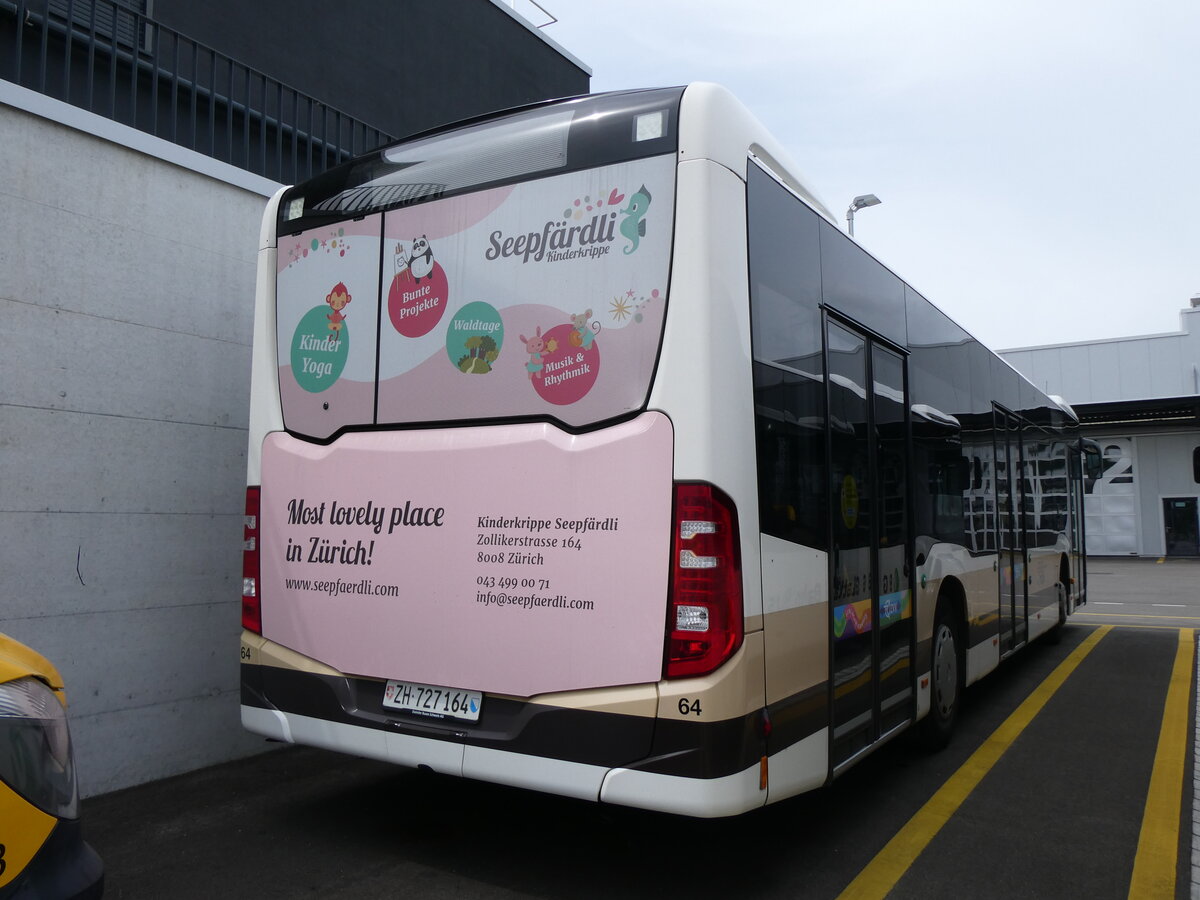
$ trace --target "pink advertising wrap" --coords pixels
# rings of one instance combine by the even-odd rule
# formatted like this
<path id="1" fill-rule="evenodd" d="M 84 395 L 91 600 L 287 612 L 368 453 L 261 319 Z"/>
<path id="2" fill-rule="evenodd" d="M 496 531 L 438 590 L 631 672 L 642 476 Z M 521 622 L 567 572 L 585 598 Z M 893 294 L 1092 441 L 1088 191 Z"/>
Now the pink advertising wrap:
<path id="1" fill-rule="evenodd" d="M 267 436 L 263 447 L 261 594 L 264 636 L 348 674 L 524 696 L 548 692 L 657 681 L 661 674 L 668 574 L 672 485 L 672 428 L 666 416 L 651 412 L 593 434 L 571 435 L 547 423 L 344 435 L 329 446 L 318 446 L 277 432 Z"/>

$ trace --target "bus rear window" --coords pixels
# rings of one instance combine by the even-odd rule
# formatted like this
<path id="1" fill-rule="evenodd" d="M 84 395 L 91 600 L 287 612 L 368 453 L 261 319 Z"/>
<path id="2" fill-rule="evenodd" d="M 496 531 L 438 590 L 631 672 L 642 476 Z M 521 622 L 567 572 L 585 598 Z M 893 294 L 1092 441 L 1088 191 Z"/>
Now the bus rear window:
<path id="1" fill-rule="evenodd" d="M 575 429 L 634 413 L 646 403 L 662 334 L 673 227 L 676 156 L 665 154 L 558 174 L 405 206 L 279 238 L 277 273 L 277 330 L 280 392 L 286 428 L 301 435 L 324 440 L 347 428 L 524 418 L 551 418 Z M 464 158 L 488 155 L 483 145 Z"/>

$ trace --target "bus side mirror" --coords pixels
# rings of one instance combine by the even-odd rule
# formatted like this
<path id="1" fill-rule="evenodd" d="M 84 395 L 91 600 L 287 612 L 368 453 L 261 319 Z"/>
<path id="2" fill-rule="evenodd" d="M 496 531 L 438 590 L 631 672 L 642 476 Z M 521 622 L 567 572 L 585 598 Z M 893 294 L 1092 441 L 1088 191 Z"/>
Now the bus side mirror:
<path id="1" fill-rule="evenodd" d="M 956 471 L 957 481 L 955 488 L 957 493 L 962 493 L 972 489 L 973 485 L 972 480 L 972 475 L 971 460 L 965 457 L 960 456 L 956 464 Z"/>
<path id="2" fill-rule="evenodd" d="M 1102 460 L 1099 448 L 1094 445 L 1085 445 L 1084 450 L 1084 468 L 1087 478 L 1093 480 L 1098 479 L 1102 473 Z"/>

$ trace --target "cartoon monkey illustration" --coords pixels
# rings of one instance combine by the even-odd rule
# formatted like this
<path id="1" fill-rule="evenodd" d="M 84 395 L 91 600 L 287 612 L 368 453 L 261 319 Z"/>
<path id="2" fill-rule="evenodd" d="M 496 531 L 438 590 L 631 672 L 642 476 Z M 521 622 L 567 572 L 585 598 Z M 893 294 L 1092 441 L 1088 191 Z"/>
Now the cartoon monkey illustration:
<path id="1" fill-rule="evenodd" d="M 339 282 L 325 298 L 325 302 L 334 310 L 325 317 L 329 320 L 329 328 L 333 340 L 339 341 L 341 332 L 344 326 L 345 317 L 341 311 L 351 302 L 352 298 L 343 282 Z"/>

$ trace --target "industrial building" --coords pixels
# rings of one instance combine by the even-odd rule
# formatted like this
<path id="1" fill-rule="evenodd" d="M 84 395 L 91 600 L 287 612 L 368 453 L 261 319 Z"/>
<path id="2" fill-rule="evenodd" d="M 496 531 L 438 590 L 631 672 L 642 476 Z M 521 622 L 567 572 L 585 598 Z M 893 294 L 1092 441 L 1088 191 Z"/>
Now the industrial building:
<path id="1" fill-rule="evenodd" d="M 1099 445 L 1103 463 L 1099 479 L 1088 479 L 1085 506 L 1087 549 L 1092 556 L 1200 557 L 1200 293 L 1180 315 L 1179 332 L 1004 350 L 999 354 L 1041 389 L 1064 397 L 1080 417 L 1083 436 Z"/>

